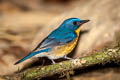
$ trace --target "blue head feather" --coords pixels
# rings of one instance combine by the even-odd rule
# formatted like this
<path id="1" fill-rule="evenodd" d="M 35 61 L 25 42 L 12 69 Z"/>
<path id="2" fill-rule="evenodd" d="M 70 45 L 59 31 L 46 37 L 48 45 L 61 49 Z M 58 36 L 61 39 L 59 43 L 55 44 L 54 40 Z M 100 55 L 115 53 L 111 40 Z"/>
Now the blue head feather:
<path id="1" fill-rule="evenodd" d="M 81 20 L 78 18 L 68 18 L 70 19 L 66 19 L 60 26 L 60 28 L 65 29 L 66 28 L 74 31 L 74 30 L 78 29 L 81 24 L 78 24 L 83 20 Z"/>

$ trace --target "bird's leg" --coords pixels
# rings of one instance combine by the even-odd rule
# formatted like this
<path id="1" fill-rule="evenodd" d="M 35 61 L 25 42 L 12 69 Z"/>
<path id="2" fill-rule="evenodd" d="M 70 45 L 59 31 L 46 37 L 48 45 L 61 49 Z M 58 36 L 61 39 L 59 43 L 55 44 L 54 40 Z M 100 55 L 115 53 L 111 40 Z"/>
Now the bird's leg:
<path id="1" fill-rule="evenodd" d="M 64 58 L 67 59 L 71 60 L 73 58 L 67 57 L 65 54 Z"/>
<path id="2" fill-rule="evenodd" d="M 52 58 L 51 60 L 53 64 L 56 64 L 54 60 Z"/>

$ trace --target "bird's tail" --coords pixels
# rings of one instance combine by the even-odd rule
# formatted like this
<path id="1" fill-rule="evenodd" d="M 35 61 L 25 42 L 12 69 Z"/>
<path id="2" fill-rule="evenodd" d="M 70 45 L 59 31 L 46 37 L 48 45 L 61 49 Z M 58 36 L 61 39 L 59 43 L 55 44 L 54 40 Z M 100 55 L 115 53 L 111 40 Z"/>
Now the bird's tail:
<path id="1" fill-rule="evenodd" d="M 16 65 L 28 59 L 37 54 L 44 52 L 48 52 L 50 50 L 48 49 L 44 49 L 39 51 L 33 52 L 31 53 L 26 56 L 20 60 L 15 63 L 14 65 Z"/>

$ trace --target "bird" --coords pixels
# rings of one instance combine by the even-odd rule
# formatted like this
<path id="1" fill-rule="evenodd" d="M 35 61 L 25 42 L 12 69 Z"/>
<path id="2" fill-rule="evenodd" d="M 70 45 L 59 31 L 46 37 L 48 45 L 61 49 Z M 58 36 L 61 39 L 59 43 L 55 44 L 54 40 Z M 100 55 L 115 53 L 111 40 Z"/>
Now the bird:
<path id="1" fill-rule="evenodd" d="M 36 48 L 32 50 L 29 54 L 15 63 L 14 65 L 18 64 L 32 57 L 46 57 L 51 60 L 53 64 L 57 63 L 53 60 L 57 59 L 62 58 L 68 59 L 72 59 L 71 58 L 66 56 L 74 49 L 77 44 L 79 38 L 81 27 L 84 23 L 86 23 L 90 21 L 89 19 L 83 20 L 82 20 L 79 18 L 69 18 L 65 20 L 64 20 L 62 24 L 48 35 L 48 36 L 39 43 Z"/>

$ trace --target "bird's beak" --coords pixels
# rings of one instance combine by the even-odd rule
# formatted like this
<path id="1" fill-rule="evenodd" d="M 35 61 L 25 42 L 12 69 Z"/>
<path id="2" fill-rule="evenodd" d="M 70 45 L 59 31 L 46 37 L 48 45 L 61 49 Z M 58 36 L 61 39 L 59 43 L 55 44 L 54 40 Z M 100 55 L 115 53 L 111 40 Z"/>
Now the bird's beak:
<path id="1" fill-rule="evenodd" d="M 91 20 L 84 20 L 80 21 L 80 24 L 83 24 L 89 22 Z"/>

